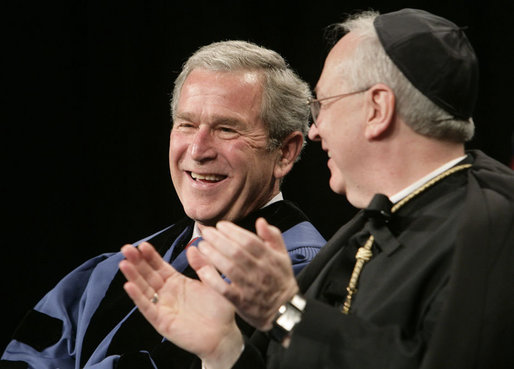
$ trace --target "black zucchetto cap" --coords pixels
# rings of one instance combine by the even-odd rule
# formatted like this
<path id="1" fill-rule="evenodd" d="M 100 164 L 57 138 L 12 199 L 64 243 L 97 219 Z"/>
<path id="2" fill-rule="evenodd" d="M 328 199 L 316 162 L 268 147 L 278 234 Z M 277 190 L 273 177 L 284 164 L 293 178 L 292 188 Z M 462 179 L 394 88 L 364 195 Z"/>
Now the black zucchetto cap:
<path id="1" fill-rule="evenodd" d="M 473 49 L 463 30 L 447 19 L 437 16 L 425 11 L 416 9 L 403 9 L 398 11 L 379 15 L 375 20 L 374 24 L 378 37 L 388 56 L 412 84 L 435 104 L 460 119 L 469 119 L 472 115 L 478 92 L 478 62 Z"/>

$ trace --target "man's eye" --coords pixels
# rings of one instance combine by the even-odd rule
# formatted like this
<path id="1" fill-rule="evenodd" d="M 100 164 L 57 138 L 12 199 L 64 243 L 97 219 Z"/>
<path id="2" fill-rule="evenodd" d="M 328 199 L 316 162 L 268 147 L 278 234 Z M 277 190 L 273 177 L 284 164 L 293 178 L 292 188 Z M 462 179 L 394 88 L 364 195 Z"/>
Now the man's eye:
<path id="1" fill-rule="evenodd" d="M 234 129 L 230 127 L 218 127 L 217 130 L 219 137 L 226 139 L 234 138 L 238 136 L 238 132 Z"/>
<path id="2" fill-rule="evenodd" d="M 183 122 L 181 122 L 177 124 L 173 127 L 179 130 L 191 130 L 195 128 L 195 125 L 191 123 Z"/>

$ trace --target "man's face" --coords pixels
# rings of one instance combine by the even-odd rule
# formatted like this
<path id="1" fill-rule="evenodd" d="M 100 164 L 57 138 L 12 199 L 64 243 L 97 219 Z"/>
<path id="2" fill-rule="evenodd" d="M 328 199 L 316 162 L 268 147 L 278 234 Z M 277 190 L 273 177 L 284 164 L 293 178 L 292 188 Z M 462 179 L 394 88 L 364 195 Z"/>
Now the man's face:
<path id="1" fill-rule="evenodd" d="M 279 185 L 274 175 L 274 169 L 278 158 L 277 150 L 271 152 L 266 148 L 268 141 L 268 133 L 260 116 L 262 93 L 261 80 L 256 72 L 223 72 L 195 69 L 186 79 L 182 88 L 170 137 L 169 163 L 174 186 L 187 215 L 202 225 L 213 225 L 220 220 L 236 220 L 261 207 L 278 192 Z"/>
<path id="2" fill-rule="evenodd" d="M 331 173 L 330 186 L 333 191 L 340 194 L 345 194 L 350 202 L 355 205 L 355 194 L 359 192 L 362 183 L 359 173 L 363 173 L 362 153 L 366 144 L 363 133 L 364 110 L 363 105 L 364 101 L 363 97 L 364 92 L 338 99 L 329 99 L 323 102 L 316 124 L 311 126 L 309 133 L 309 139 L 317 141 L 321 141 L 322 147 L 329 155 L 328 166 Z M 355 46 L 357 41 L 351 33 L 342 38 L 334 47 L 328 55 L 321 75 L 316 87 L 317 98 L 320 99 L 345 93 L 353 92 L 341 79 L 341 62 Z"/>

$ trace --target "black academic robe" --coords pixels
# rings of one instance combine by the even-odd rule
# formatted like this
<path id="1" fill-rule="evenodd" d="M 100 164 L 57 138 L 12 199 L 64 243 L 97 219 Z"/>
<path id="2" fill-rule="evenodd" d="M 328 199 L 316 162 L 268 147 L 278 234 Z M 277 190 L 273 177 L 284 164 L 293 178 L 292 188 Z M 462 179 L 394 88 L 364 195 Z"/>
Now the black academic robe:
<path id="1" fill-rule="evenodd" d="M 373 230 L 363 210 L 349 223 L 340 229 L 299 277 L 300 288 L 307 298 L 307 304 L 301 321 L 294 329 L 290 345 L 287 351 L 261 333 L 254 334 L 234 368 L 395 368 L 429 369 L 452 368 L 512 368 L 514 361 L 512 350 L 514 343 L 514 177 L 511 170 L 480 152 L 470 152 L 468 158 L 473 164 L 471 169 L 453 174 L 416 197 L 397 212 L 384 229 Z M 374 258 L 364 266 L 349 316 L 341 314 L 340 307 L 351 268 L 346 265 L 343 251 L 366 238 L 366 229 L 375 235 Z"/>
<path id="2" fill-rule="evenodd" d="M 14 334 L 0 361 L 0 368 L 76 369 L 81 368 L 107 369 L 152 368 L 187 368 L 195 362 L 196 357 L 178 348 L 158 334 L 139 312 L 123 289 L 126 280 L 117 267 L 124 256 L 118 252 L 100 255 L 87 261 L 64 277 L 27 315 Z M 262 216 L 281 230 L 295 273 L 304 268 L 325 243 L 324 239 L 298 208 L 288 201 L 278 201 L 241 219 L 236 223 L 249 230 L 254 231 L 255 219 Z M 193 220 L 186 218 L 146 239 L 178 271 L 193 277 L 195 272 L 188 266 L 184 248 L 192 236 Z M 248 334 L 252 328 L 240 322 L 240 327 Z"/>

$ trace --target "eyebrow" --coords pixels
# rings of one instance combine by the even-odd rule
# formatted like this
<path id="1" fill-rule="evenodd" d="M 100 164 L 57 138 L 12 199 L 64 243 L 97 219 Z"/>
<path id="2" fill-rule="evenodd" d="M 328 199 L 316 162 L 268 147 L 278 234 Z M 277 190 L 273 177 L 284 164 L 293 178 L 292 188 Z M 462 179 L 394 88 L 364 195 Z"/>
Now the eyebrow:
<path id="1" fill-rule="evenodd" d="M 193 121 L 193 115 L 186 112 L 187 113 L 178 113 L 175 115 L 175 119 L 178 120 L 178 119 L 190 121 Z"/>
<path id="2" fill-rule="evenodd" d="M 244 122 L 238 119 L 220 115 L 214 115 L 210 121 L 210 125 L 211 124 L 215 125 L 224 124 L 232 126 L 240 126 L 244 124 Z M 177 113 L 176 118 L 176 120 L 184 120 L 192 122 L 196 121 L 194 114 L 185 112 L 186 113 Z"/>

